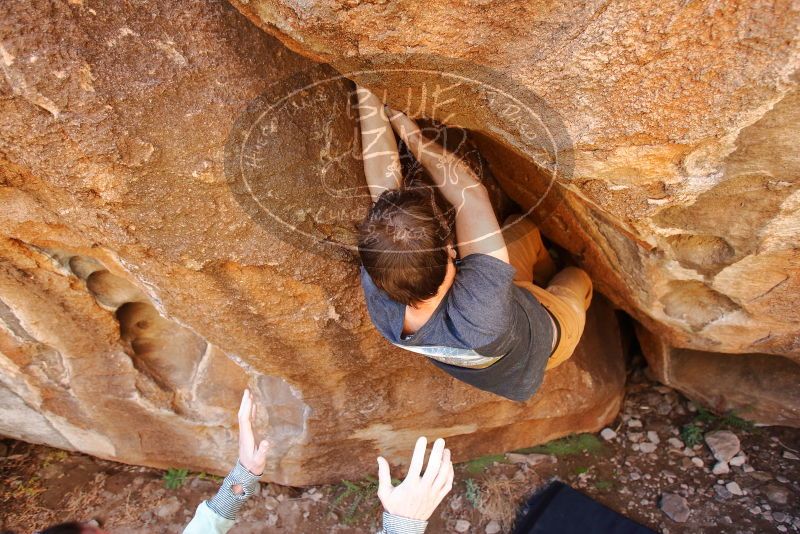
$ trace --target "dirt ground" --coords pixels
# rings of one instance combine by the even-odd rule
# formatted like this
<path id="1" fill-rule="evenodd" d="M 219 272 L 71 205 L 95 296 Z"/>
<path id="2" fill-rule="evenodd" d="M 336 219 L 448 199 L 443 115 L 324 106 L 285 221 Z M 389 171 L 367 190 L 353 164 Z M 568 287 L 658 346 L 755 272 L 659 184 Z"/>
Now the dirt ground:
<path id="1" fill-rule="evenodd" d="M 526 497 L 552 479 L 560 479 L 615 510 L 661 533 L 741 533 L 800 532 L 800 430 L 779 427 L 757 428 L 733 414 L 711 414 L 698 408 L 674 391 L 651 382 L 640 369 L 629 378 L 624 409 L 610 429 L 601 434 L 575 436 L 510 455 L 491 456 L 457 465 L 455 488 L 431 518 L 428 533 L 472 532 L 489 534 L 510 531 L 516 511 Z M 134 467 L 7 439 L 0 444 L 0 527 L 20 534 L 33 532 L 55 521 L 97 519 L 113 533 L 176 533 L 189 521 L 198 503 L 214 494 L 221 479 L 202 474 Z M 233 533 L 373 533 L 379 529 L 380 508 L 375 493 L 374 473 L 365 473 L 365 479 L 309 488 L 291 488 L 266 483 L 247 504 Z M 741 441 L 744 463 L 719 476 L 710 472 L 715 462 L 702 436 L 714 429 L 730 429 Z M 662 496 L 671 493 L 689 512 L 685 522 L 672 521 L 661 509 Z"/>

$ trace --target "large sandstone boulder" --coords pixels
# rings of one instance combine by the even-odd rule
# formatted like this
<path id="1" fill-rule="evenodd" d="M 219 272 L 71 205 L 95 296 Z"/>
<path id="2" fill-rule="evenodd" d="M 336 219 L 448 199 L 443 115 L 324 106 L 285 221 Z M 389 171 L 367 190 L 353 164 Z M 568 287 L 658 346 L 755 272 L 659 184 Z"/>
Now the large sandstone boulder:
<path id="1" fill-rule="evenodd" d="M 535 211 L 547 236 L 576 255 L 601 290 L 671 349 L 647 353 L 652 365 L 679 354 L 692 354 L 692 362 L 714 357 L 714 369 L 734 367 L 736 376 L 759 372 L 764 355 L 781 355 L 774 361 L 796 373 L 800 358 L 800 154 L 796 148 L 800 138 L 800 12 L 796 2 L 732 2 L 661 0 L 574 3 L 545 1 L 475 2 L 401 0 L 387 3 L 340 2 L 335 0 L 230 0 L 253 21 L 297 52 L 328 63 L 366 85 L 385 93 L 392 105 L 471 129 L 494 172 L 514 199 Z M 549 111 L 558 136 L 552 151 L 542 139 L 526 139 L 526 129 L 514 122 L 520 107 L 495 103 L 502 88 Z M 798 423 L 800 382 L 789 383 L 783 397 L 794 417 L 778 414 L 768 379 L 748 386 L 750 404 L 764 404 L 751 413 L 764 422 Z M 482 92 L 469 83 L 447 84 L 447 103 L 413 92 L 419 66 L 481 80 Z M 685 374 L 672 374 L 668 382 L 701 400 L 704 386 L 734 394 L 740 383 L 727 374 L 707 373 L 688 379 Z"/>
<path id="2" fill-rule="evenodd" d="M 623 391 L 624 367 L 618 325 L 609 304 L 599 296 L 590 312 L 584 339 L 573 359 L 547 375 L 540 393 L 528 403 L 514 403 L 459 384 L 417 356 L 390 346 L 372 328 L 364 307 L 352 253 L 352 224 L 365 210 L 358 130 L 349 108 L 351 83 L 291 52 L 222 1 L 10 2 L 0 4 L 0 240 L 0 434 L 137 464 L 225 473 L 236 456 L 236 411 L 241 390 L 248 385 L 262 406 L 257 422 L 271 441 L 267 480 L 304 485 L 371 473 L 376 453 L 404 462 L 417 435 L 446 436 L 457 460 L 525 446 L 571 433 L 599 429 L 616 415 Z M 289 94 L 299 84 L 306 92 Z"/>

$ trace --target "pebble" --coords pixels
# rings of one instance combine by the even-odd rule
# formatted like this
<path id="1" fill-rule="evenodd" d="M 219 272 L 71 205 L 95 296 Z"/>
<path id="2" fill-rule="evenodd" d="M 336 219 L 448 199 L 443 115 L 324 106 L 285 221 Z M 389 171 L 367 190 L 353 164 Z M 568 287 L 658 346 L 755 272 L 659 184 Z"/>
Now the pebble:
<path id="1" fill-rule="evenodd" d="M 610 428 L 604 428 L 601 432 L 601 436 L 605 441 L 609 441 L 617 437 L 617 433 L 612 429 Z"/>
<path id="2" fill-rule="evenodd" d="M 659 507 L 665 515 L 674 521 L 680 523 L 686 522 L 690 514 L 690 510 L 686 499 L 679 495 L 671 493 L 666 493 L 662 495 L 659 503 Z"/>
<path id="3" fill-rule="evenodd" d="M 707 433 L 704 437 L 705 441 L 715 458 L 721 462 L 727 462 L 737 454 L 741 449 L 741 444 L 739 439 L 733 432 L 722 430 Z"/>
<path id="4" fill-rule="evenodd" d="M 729 474 L 730 470 L 728 463 L 724 462 L 717 462 L 712 469 L 712 473 L 716 475 Z"/>
<path id="5" fill-rule="evenodd" d="M 739 467 L 744 465 L 747 461 L 747 456 L 740 452 L 740 453 L 733 457 L 729 462 L 730 465 L 733 466 Z"/>
<path id="6" fill-rule="evenodd" d="M 629 432 L 627 434 L 628 441 L 637 442 L 641 441 L 644 435 L 643 433 Z"/>
<path id="7" fill-rule="evenodd" d="M 500 532 L 501 531 L 501 527 L 499 523 L 495 520 L 491 520 L 486 526 L 485 529 L 485 533 L 488 534 L 496 534 Z"/>
<path id="8" fill-rule="evenodd" d="M 778 525 L 777 528 L 778 531 L 783 532 L 787 532 L 788 529 L 783 525 Z"/>
<path id="9" fill-rule="evenodd" d="M 274 497 L 270 496 L 266 496 L 263 501 L 264 505 L 267 510 L 275 510 L 279 504 L 279 501 Z"/>
<path id="10" fill-rule="evenodd" d="M 800 460 L 800 456 L 789 451 L 784 451 L 783 453 L 783 457 L 784 459 L 795 460 Z"/>
<path id="11" fill-rule="evenodd" d="M 748 465 L 744 465 L 743 468 L 742 468 L 745 473 L 751 473 L 755 471 L 755 470 L 752 466 Z"/>
<path id="12" fill-rule="evenodd" d="M 545 462 L 550 463 L 556 463 L 556 457 L 552 455 L 535 453 L 527 454 L 511 453 L 507 453 L 506 458 L 513 463 L 520 464 L 526 464 L 531 466 L 535 466 Z"/>
<path id="13" fill-rule="evenodd" d="M 630 419 L 627 424 L 631 428 L 642 428 L 643 426 L 641 420 L 635 419 Z"/>
<path id="14" fill-rule="evenodd" d="M 758 481 L 763 482 L 769 481 L 773 478 L 771 474 L 761 471 L 754 471 L 750 473 L 750 477 Z"/>
<path id="15" fill-rule="evenodd" d="M 670 437 L 667 442 L 673 448 L 678 449 L 682 449 L 686 446 L 685 445 L 680 439 L 674 437 Z"/>
<path id="16" fill-rule="evenodd" d="M 660 443 L 660 439 L 657 433 L 657 432 L 650 430 L 652 431 L 647 431 L 647 439 L 654 444 L 658 444 Z"/>
<path id="17" fill-rule="evenodd" d="M 714 490 L 719 501 L 720 500 L 726 500 L 731 498 L 732 496 L 731 492 L 724 486 L 720 485 L 715 485 Z"/>
<path id="18" fill-rule="evenodd" d="M 672 408 L 671 404 L 667 401 L 659 404 L 656 406 L 656 410 L 659 415 L 667 415 L 671 412 Z"/>
<path id="19" fill-rule="evenodd" d="M 703 460 L 698 457 L 695 457 L 691 458 L 691 463 L 697 467 L 701 467 L 700 468 L 704 467 L 704 463 Z"/>
<path id="20" fill-rule="evenodd" d="M 647 442 L 639 444 L 639 449 L 642 453 L 646 453 L 647 454 L 652 453 L 656 451 L 657 447 L 655 443 Z"/>
<path id="21" fill-rule="evenodd" d="M 782 486 L 775 484 L 769 484 L 762 489 L 766 495 L 768 500 L 776 504 L 784 505 L 788 503 L 789 493 L 787 489 Z"/>
<path id="22" fill-rule="evenodd" d="M 760 507 L 756 506 L 749 509 L 750 513 L 754 515 L 760 515 L 762 510 L 761 509 Z"/>
<path id="23" fill-rule="evenodd" d="M 468 521 L 463 519 L 458 519 L 455 524 L 455 528 L 456 532 L 463 533 L 464 533 L 468 532 L 472 524 Z"/>
<path id="24" fill-rule="evenodd" d="M 784 522 L 787 518 L 787 514 L 780 512 L 773 512 L 772 515 L 773 519 L 777 522 L 780 523 Z"/>
<path id="25" fill-rule="evenodd" d="M 737 496 L 741 496 L 744 495 L 744 492 L 738 484 L 737 482 L 733 481 L 728 483 L 727 483 L 725 487 L 730 493 Z"/>
<path id="26" fill-rule="evenodd" d="M 183 506 L 181 502 L 178 498 L 173 496 L 155 510 L 155 515 L 163 519 L 169 518 L 179 511 Z"/>
<path id="27" fill-rule="evenodd" d="M 782 475 L 776 475 L 775 479 L 779 482 L 782 483 L 788 483 L 789 481 L 790 480 L 786 477 Z"/>

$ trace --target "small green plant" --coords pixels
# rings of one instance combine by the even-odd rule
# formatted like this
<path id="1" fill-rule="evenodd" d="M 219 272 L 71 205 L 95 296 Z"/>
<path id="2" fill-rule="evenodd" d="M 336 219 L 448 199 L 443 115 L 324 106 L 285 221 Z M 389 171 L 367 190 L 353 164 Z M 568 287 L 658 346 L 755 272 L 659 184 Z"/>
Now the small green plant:
<path id="1" fill-rule="evenodd" d="M 576 475 L 579 475 L 587 473 L 589 470 L 589 468 L 587 467 L 577 467 L 575 470 Z"/>
<path id="2" fill-rule="evenodd" d="M 55 450 L 48 453 L 45 457 L 43 463 L 43 467 L 46 467 L 52 464 L 63 463 L 67 459 L 69 455 L 66 451 L 59 450 Z"/>
<path id="3" fill-rule="evenodd" d="M 536 453 L 545 454 L 551 454 L 555 456 L 570 456 L 585 453 L 596 454 L 604 450 L 603 444 L 595 435 L 586 433 L 568 436 L 562 439 L 554 440 L 542 445 L 518 450 L 514 452 L 525 454 Z"/>
<path id="4" fill-rule="evenodd" d="M 504 454 L 500 454 L 498 455 L 489 455 L 478 458 L 465 463 L 465 468 L 468 473 L 472 475 L 477 475 L 496 462 L 499 463 L 509 463 Z"/>
<path id="5" fill-rule="evenodd" d="M 681 430 L 681 439 L 687 447 L 693 447 L 698 444 L 702 443 L 704 433 L 702 428 L 695 423 L 690 423 L 683 426 Z"/>
<path id="6" fill-rule="evenodd" d="M 218 476 L 204 472 L 200 472 L 195 475 L 195 477 L 199 480 L 208 480 L 217 482 L 221 482 L 223 479 L 223 477 Z"/>
<path id="7" fill-rule="evenodd" d="M 614 484 L 613 481 L 605 480 L 599 480 L 594 483 L 594 486 L 597 490 L 602 491 L 606 491 L 612 489 Z"/>
<path id="8" fill-rule="evenodd" d="M 342 521 L 347 525 L 352 525 L 365 516 L 375 511 L 379 503 L 375 498 L 378 488 L 378 481 L 376 478 L 369 476 L 360 481 L 354 482 L 347 480 L 342 481 L 339 485 L 336 496 L 331 502 L 330 507 L 342 513 Z M 400 484 L 399 480 L 393 479 L 392 482 L 395 485 Z"/>
<path id="9" fill-rule="evenodd" d="M 171 468 L 166 471 L 163 477 L 164 484 L 167 489 L 175 490 L 181 487 L 185 484 L 188 474 L 188 469 L 181 469 Z"/>
<path id="10" fill-rule="evenodd" d="M 37 475 L 25 480 L 18 478 L 15 479 L 10 483 L 11 493 L 14 499 L 27 499 L 32 498 L 46 490 L 41 484 L 41 480 Z"/>
<path id="11" fill-rule="evenodd" d="M 748 431 L 755 431 L 755 424 L 748 420 L 742 418 L 732 411 L 725 414 L 719 418 L 720 425 Z"/>
<path id="12" fill-rule="evenodd" d="M 480 506 L 481 494 L 480 486 L 476 483 L 474 479 L 468 478 L 465 482 L 466 489 L 465 493 L 465 497 L 472 507 L 476 509 Z"/>
<path id="13" fill-rule="evenodd" d="M 717 416 L 712 412 L 705 408 L 701 406 L 697 406 L 697 413 L 693 419 L 694 423 L 702 423 L 709 424 L 713 423 L 717 420 Z"/>
<path id="14" fill-rule="evenodd" d="M 691 422 L 683 426 L 681 432 L 681 439 L 687 446 L 692 447 L 703 442 L 705 432 L 712 430 L 717 430 L 725 428 L 731 428 L 740 430 L 751 431 L 755 431 L 755 425 L 751 422 L 742 418 L 733 411 L 728 412 L 722 415 L 718 415 L 703 407 L 698 406 L 697 413 L 693 418 Z"/>

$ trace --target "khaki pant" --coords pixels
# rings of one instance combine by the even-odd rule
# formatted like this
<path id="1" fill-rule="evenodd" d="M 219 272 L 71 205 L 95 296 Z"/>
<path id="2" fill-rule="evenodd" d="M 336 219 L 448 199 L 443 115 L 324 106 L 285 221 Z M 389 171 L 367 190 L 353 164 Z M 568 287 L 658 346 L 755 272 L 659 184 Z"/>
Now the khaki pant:
<path id="1" fill-rule="evenodd" d="M 567 267 L 556 273 L 556 267 L 543 243 L 538 229 L 533 222 L 518 215 L 512 215 L 505 222 L 503 232 L 509 255 L 510 263 L 516 270 L 514 282 L 532 293 L 554 318 L 559 330 L 559 339 L 548 361 L 546 370 L 554 368 L 568 359 L 574 351 L 582 335 L 585 324 L 585 315 L 592 297 L 592 282 L 584 270 L 574 267 Z M 546 289 L 534 284 L 534 280 L 550 280 Z"/>

